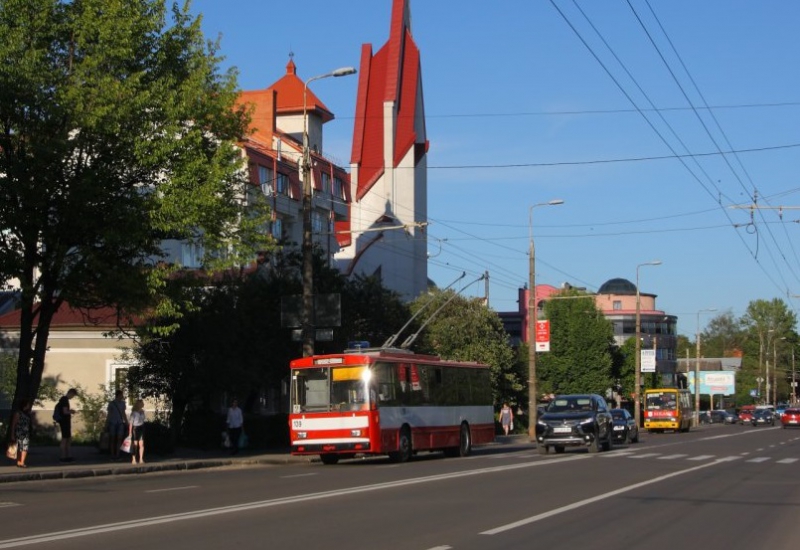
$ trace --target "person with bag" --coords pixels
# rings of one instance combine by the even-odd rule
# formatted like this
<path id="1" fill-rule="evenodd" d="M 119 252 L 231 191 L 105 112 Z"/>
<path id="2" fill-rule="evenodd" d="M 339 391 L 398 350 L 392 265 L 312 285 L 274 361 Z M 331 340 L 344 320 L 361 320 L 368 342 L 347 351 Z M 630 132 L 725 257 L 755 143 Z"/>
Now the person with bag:
<path id="1" fill-rule="evenodd" d="M 131 439 L 131 446 L 130 450 L 131 456 L 131 463 L 136 464 L 138 455 L 138 463 L 144 463 L 143 457 L 144 455 L 144 431 L 145 419 L 144 404 L 143 400 L 139 399 L 133 405 L 130 415 L 128 435 Z"/>
<path id="2" fill-rule="evenodd" d="M 123 391 L 118 389 L 115 393 L 115 399 L 108 403 L 107 412 L 107 426 L 109 438 L 109 448 L 111 459 L 115 461 L 119 459 L 119 451 L 123 440 L 129 431 L 127 425 L 126 405 Z"/>
<path id="3" fill-rule="evenodd" d="M 226 422 L 227 426 L 229 439 L 231 447 L 231 454 L 238 454 L 240 447 L 240 440 L 242 436 L 243 420 L 242 410 L 238 407 L 238 403 L 237 399 L 232 399 L 231 406 L 228 410 Z"/>
<path id="4" fill-rule="evenodd" d="M 29 448 L 31 425 L 31 412 L 32 402 L 28 399 L 22 399 L 13 415 L 10 426 L 11 440 L 11 444 L 14 448 L 13 457 L 11 455 L 12 448 L 9 447 L 8 457 L 16 460 L 17 467 L 22 468 L 27 468 L 26 461 Z"/>
<path id="5" fill-rule="evenodd" d="M 60 462 L 73 462 L 74 458 L 71 455 L 71 440 L 72 436 L 71 427 L 71 422 L 72 416 L 75 412 L 70 405 L 70 399 L 77 395 L 77 390 L 71 387 L 65 395 L 60 398 L 55 408 L 53 416 L 54 421 L 59 425 L 61 433 L 60 454 Z"/>

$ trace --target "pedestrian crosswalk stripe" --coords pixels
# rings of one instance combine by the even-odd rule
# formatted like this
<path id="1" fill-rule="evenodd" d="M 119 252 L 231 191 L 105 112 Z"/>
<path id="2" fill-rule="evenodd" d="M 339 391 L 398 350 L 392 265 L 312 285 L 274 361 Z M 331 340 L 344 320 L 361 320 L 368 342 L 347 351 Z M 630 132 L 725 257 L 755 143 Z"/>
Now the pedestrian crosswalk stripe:
<path id="1" fill-rule="evenodd" d="M 785 459 L 779 460 L 777 462 L 781 464 L 790 464 L 795 462 L 798 461 L 798 458 L 789 458 Z"/>
<path id="2" fill-rule="evenodd" d="M 660 455 L 660 453 L 647 453 L 639 455 L 633 456 L 631 456 L 627 458 L 635 459 L 652 458 Z"/>
<path id="3" fill-rule="evenodd" d="M 668 455 L 657 458 L 660 460 L 673 460 L 675 459 L 687 457 L 689 455 L 683 454 L 675 454 L 671 455 Z"/>
<path id="4" fill-rule="evenodd" d="M 697 456 L 688 458 L 687 460 L 696 461 L 704 460 L 714 458 L 715 455 L 699 455 Z"/>
<path id="5" fill-rule="evenodd" d="M 758 457 L 747 460 L 746 462 L 757 463 L 765 462 L 771 459 L 768 457 Z"/>

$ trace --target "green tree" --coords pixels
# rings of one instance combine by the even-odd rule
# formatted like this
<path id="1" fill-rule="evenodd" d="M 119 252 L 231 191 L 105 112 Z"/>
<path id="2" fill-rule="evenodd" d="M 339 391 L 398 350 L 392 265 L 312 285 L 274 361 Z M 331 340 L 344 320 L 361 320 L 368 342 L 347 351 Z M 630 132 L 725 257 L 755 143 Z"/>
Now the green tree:
<path id="1" fill-rule="evenodd" d="M 421 308 L 426 308 L 420 316 L 427 323 L 414 348 L 421 353 L 431 353 L 450 360 L 475 361 L 491 366 L 492 389 L 496 405 L 506 402 L 514 406 L 526 405 L 525 393 L 527 377 L 522 377 L 520 364 L 509 342 L 508 337 L 497 314 L 485 306 L 481 299 L 467 299 L 450 290 L 445 291 L 435 290 L 416 299 L 410 307 L 415 314 Z M 441 307 L 439 313 L 433 318 L 428 317 Z"/>
<path id="2" fill-rule="evenodd" d="M 603 396 L 613 385 L 615 380 L 613 327 L 596 307 L 593 297 L 573 289 L 564 292 L 546 302 L 543 315 L 550 321 L 550 352 L 540 354 L 537 363 L 537 370 L 540 392 L 545 393 L 597 393 Z"/>
<path id="3" fill-rule="evenodd" d="M 735 318 L 732 312 L 728 311 L 717 316 L 711 319 L 701 337 L 701 352 L 704 357 L 730 357 L 741 348 L 745 335 L 742 329 L 742 324 L 741 320 Z M 691 354 L 696 356 L 696 350 Z"/>
<path id="4" fill-rule="evenodd" d="M 0 5 L 0 158 L 0 281 L 17 278 L 21 287 L 21 323 L 15 397 L 35 396 L 40 386 L 52 317 L 64 302 L 79 308 L 114 306 L 122 316 L 154 309 L 160 315 L 174 307 L 159 295 L 169 271 L 156 263 L 163 238 L 185 239 L 202 247 L 210 269 L 243 262 L 265 245 L 258 231 L 264 219 L 260 208 L 242 212 L 245 184 L 237 141 L 246 132 L 247 114 L 235 107 L 236 81 L 234 72 L 220 73 L 217 46 L 204 40 L 198 19 L 190 16 L 188 3 L 169 12 L 163 0 L 5 0 Z"/>
<path id="5" fill-rule="evenodd" d="M 797 319 L 795 314 L 782 299 L 775 298 L 771 300 L 755 300 L 750 302 L 741 320 L 744 331 L 743 347 L 744 355 L 742 368 L 737 375 L 736 386 L 736 400 L 738 404 L 751 403 L 752 399 L 749 394 L 750 389 L 761 389 L 760 400 L 769 403 L 778 392 L 770 391 L 770 395 L 766 395 L 768 364 L 770 365 L 769 382 L 771 388 L 780 389 L 785 396 L 788 391 L 784 376 L 780 379 L 784 384 L 783 388 L 776 387 L 775 368 L 777 359 L 778 364 L 786 364 L 792 348 L 782 343 L 787 339 L 791 340 L 794 336 Z M 757 378 L 763 379 L 760 383 Z"/>

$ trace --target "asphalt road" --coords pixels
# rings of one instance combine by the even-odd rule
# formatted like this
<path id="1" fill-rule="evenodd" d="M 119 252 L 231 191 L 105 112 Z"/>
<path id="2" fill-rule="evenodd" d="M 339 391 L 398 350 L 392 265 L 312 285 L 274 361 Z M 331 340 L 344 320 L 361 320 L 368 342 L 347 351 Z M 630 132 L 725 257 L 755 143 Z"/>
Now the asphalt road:
<path id="1" fill-rule="evenodd" d="M 147 550 L 219 548 L 473 550 L 531 548 L 615 548 L 687 550 L 697 548 L 798 548 L 800 531 L 796 518 L 800 497 L 800 431 L 763 427 L 710 425 L 686 434 L 643 434 L 640 442 L 595 455 L 579 450 L 541 457 L 530 443 L 495 445 L 478 449 L 467 459 L 447 459 L 437 455 L 420 455 L 411 463 L 396 465 L 382 458 L 344 461 L 334 467 L 315 463 L 242 467 L 153 474 L 4 484 L 0 489 L 0 548 L 85 549 L 103 548 Z"/>

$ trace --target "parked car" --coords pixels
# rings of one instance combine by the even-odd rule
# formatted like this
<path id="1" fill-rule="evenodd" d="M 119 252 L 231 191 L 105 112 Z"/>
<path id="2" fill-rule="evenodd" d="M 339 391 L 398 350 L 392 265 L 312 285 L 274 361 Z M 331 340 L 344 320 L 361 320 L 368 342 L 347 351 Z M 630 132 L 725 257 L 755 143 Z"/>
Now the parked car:
<path id="1" fill-rule="evenodd" d="M 725 410 L 713 410 L 701 414 L 701 423 L 703 423 L 703 415 L 705 415 L 706 423 L 734 424 L 738 422 L 738 416 Z"/>
<path id="2" fill-rule="evenodd" d="M 544 413 L 537 419 L 536 430 L 537 447 L 540 454 L 547 454 L 552 447 L 556 453 L 563 453 L 568 446 L 587 447 L 590 453 L 610 450 L 613 446 L 613 419 L 605 399 L 598 394 L 577 394 L 573 395 L 557 395 L 550 403 Z"/>
<path id="3" fill-rule="evenodd" d="M 619 441 L 625 443 L 634 443 L 639 441 L 639 429 L 633 416 L 626 409 L 612 409 L 611 412 L 613 424 L 613 437 L 615 441 Z"/>
<path id="4" fill-rule="evenodd" d="M 782 426 L 785 430 L 788 427 L 800 427 L 800 408 L 791 407 L 786 409 L 780 418 Z"/>
<path id="5" fill-rule="evenodd" d="M 751 422 L 753 426 L 768 425 L 775 426 L 775 415 L 771 410 L 767 409 L 757 409 L 752 416 Z"/>

